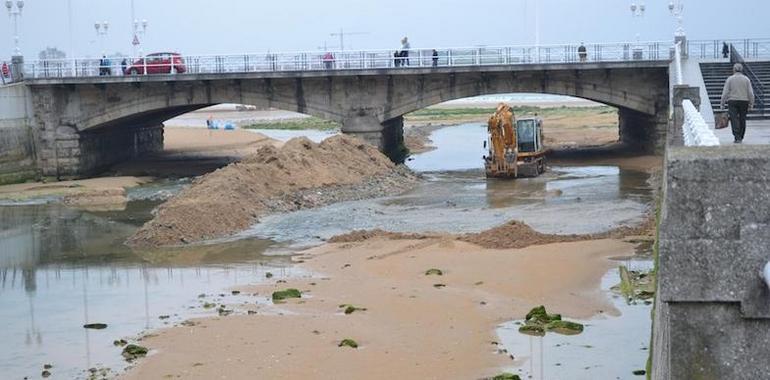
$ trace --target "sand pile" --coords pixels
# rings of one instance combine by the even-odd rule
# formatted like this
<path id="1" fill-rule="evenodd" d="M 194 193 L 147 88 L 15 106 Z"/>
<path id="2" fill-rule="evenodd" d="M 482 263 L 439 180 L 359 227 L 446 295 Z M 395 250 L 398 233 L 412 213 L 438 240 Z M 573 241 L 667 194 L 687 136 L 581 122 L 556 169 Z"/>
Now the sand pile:
<path id="1" fill-rule="evenodd" d="M 196 179 L 191 186 L 158 208 L 153 219 L 147 223 L 128 241 L 129 245 L 144 246 L 175 245 L 227 236 L 245 229 L 256 222 L 260 216 L 273 212 L 281 212 L 319 206 L 338 201 L 397 193 L 413 186 L 417 179 L 407 170 L 394 164 L 374 147 L 354 137 L 338 135 L 317 144 L 305 138 L 294 138 L 280 148 L 265 146 L 238 162 Z"/>
<path id="2" fill-rule="evenodd" d="M 378 238 L 394 240 L 419 240 L 433 237 L 437 237 L 437 235 L 410 233 L 402 233 L 385 231 L 380 229 L 374 229 L 370 230 L 355 230 L 351 232 L 331 237 L 327 242 L 332 243 L 344 243 L 359 242 Z"/>
<path id="3" fill-rule="evenodd" d="M 93 211 L 102 211 L 125 210 L 128 200 L 125 189 L 118 187 L 119 188 L 88 189 L 74 193 L 65 195 L 62 200 L 62 203 L 67 206 Z"/>
<path id="4" fill-rule="evenodd" d="M 594 239 L 594 235 L 566 235 L 544 234 L 536 231 L 529 226 L 519 221 L 512 221 L 503 225 L 477 233 L 471 233 L 458 236 L 458 240 L 464 241 L 470 243 L 489 249 L 516 249 L 523 248 L 534 245 L 538 245 L 586 240 Z"/>
<path id="5" fill-rule="evenodd" d="M 505 224 L 477 233 L 470 233 L 459 235 L 454 235 L 452 238 L 488 249 L 518 249 L 540 245 L 604 239 L 617 239 L 639 235 L 646 236 L 654 233 L 654 218 L 648 217 L 644 222 L 637 226 L 623 226 L 603 233 L 593 234 L 575 234 L 569 235 L 549 234 L 539 233 L 524 223 L 517 221 L 511 221 Z M 444 237 L 453 235 L 444 235 L 428 233 L 401 233 L 384 231 L 379 229 L 372 230 L 359 230 L 333 237 L 328 240 L 329 243 L 345 243 L 360 242 L 372 239 L 407 240 L 414 240 Z"/>

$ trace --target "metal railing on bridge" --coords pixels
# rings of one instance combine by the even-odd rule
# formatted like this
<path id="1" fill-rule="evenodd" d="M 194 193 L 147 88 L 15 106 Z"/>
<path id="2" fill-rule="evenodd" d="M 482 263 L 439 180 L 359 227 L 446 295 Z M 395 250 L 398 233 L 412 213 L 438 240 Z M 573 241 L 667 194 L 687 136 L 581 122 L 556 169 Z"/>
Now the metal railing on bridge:
<path id="1" fill-rule="evenodd" d="M 201 56 L 182 56 L 180 61 L 171 53 L 160 53 L 138 58 L 124 57 L 111 57 L 108 64 L 97 58 L 30 61 L 24 64 L 24 74 L 26 78 L 54 78 L 170 74 L 202 74 L 341 70 L 366 70 L 377 69 L 447 67 L 565 63 L 643 61 L 669 60 L 673 57 L 672 45 L 668 42 L 639 42 L 631 43 L 587 44 L 583 55 L 579 45 L 514 46 L 423 49 L 410 49 L 407 57 L 394 50 L 267 53 L 259 54 Z"/>
<path id="2" fill-rule="evenodd" d="M 730 48 L 731 44 L 743 58 L 751 60 L 764 59 L 770 59 L 770 39 L 729 39 L 725 40 L 688 40 L 684 52 L 688 57 L 693 58 L 706 60 L 715 59 L 713 60 L 730 58 Z M 726 44 L 728 48 L 727 57 L 724 56 L 724 48 Z"/>

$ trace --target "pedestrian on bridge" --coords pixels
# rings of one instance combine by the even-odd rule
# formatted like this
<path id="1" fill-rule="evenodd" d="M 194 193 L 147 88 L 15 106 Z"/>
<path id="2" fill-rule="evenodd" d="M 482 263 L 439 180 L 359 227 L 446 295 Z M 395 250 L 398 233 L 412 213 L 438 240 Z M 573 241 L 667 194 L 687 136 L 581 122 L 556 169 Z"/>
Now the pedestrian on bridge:
<path id="1" fill-rule="evenodd" d="M 578 48 L 578 53 L 580 61 L 581 62 L 586 62 L 588 54 L 587 53 L 587 49 L 583 42 L 582 41 L 580 45 Z"/>
<path id="2" fill-rule="evenodd" d="M 323 55 L 322 59 L 325 67 L 325 69 L 329 70 L 333 68 L 335 59 L 333 54 L 331 52 L 327 52 Z"/>
<path id="3" fill-rule="evenodd" d="M 409 56 L 410 44 L 407 37 L 406 36 L 402 38 L 401 43 L 402 44 L 401 49 L 401 60 L 402 58 L 401 65 L 404 66 L 409 66 Z"/>
<path id="4" fill-rule="evenodd" d="M 433 67 L 437 67 L 438 65 L 439 55 L 437 50 L 433 48 L 432 53 L 432 65 Z"/>
<path id="5" fill-rule="evenodd" d="M 741 63 L 736 63 L 733 68 L 734 74 L 727 79 L 722 93 L 720 106 L 723 110 L 726 102 L 728 106 L 728 112 L 734 138 L 734 143 L 739 144 L 743 142 L 746 126 L 746 119 L 748 110 L 754 106 L 755 98 L 751 82 L 749 78 L 743 74 L 744 68 Z"/>
<path id="6" fill-rule="evenodd" d="M 729 58 L 730 50 L 729 45 L 726 43 L 728 42 L 723 42 L 723 46 L 722 51 L 723 58 Z"/>

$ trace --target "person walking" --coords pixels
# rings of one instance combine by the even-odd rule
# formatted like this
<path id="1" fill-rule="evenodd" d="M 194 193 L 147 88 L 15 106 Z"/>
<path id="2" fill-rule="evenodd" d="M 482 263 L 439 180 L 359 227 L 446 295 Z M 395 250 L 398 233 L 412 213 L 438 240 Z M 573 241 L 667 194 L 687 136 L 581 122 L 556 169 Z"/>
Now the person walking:
<path id="1" fill-rule="evenodd" d="M 402 38 L 401 43 L 402 44 L 401 49 L 401 59 L 402 57 L 401 65 L 404 66 L 409 66 L 409 53 L 410 47 L 411 47 L 407 37 L 406 36 Z"/>
<path id="2" fill-rule="evenodd" d="M 324 65 L 325 69 L 330 70 L 333 68 L 335 59 L 333 54 L 330 52 L 326 52 L 323 56 L 322 60 L 323 60 Z"/>
<path id="3" fill-rule="evenodd" d="M 580 45 L 578 48 L 578 53 L 580 61 L 581 62 L 586 62 L 587 60 L 587 49 L 582 41 Z"/>
<path id="4" fill-rule="evenodd" d="M 749 78 L 743 74 L 744 66 L 740 63 L 736 63 L 733 68 L 733 75 L 726 80 L 722 94 L 720 105 L 722 110 L 727 103 L 730 122 L 734 138 L 734 143 L 739 144 L 743 142 L 746 126 L 746 119 L 748 110 L 754 106 L 755 98 L 751 82 Z"/>
<path id="5" fill-rule="evenodd" d="M 432 54 L 432 66 L 434 67 L 438 67 L 438 63 L 439 57 L 438 51 L 435 49 L 433 49 Z"/>
<path id="6" fill-rule="evenodd" d="M 724 59 L 729 58 L 730 51 L 729 44 L 728 46 L 727 42 L 723 42 L 722 53 Z"/>
<path id="7" fill-rule="evenodd" d="M 123 58 L 122 62 L 121 60 L 121 71 L 124 76 L 127 72 L 127 69 L 128 63 L 126 58 Z"/>

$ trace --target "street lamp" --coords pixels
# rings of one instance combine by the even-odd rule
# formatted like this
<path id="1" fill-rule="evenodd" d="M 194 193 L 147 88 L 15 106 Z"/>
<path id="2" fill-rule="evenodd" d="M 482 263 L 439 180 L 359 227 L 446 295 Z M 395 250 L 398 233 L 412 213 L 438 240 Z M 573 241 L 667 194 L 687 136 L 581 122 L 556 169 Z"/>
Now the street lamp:
<path id="1" fill-rule="evenodd" d="M 675 33 L 675 36 L 680 37 L 685 37 L 685 32 L 683 26 L 683 15 L 684 5 L 682 0 L 677 0 L 675 3 L 673 0 L 668 3 L 668 8 L 672 16 L 676 18 L 678 22 L 678 26 Z"/>
<path id="2" fill-rule="evenodd" d="M 14 35 L 14 40 L 15 46 L 14 55 L 18 56 L 22 55 L 19 46 L 18 23 L 18 18 L 22 15 L 22 11 L 24 6 L 24 0 L 17 0 L 14 8 L 14 2 L 11 0 L 6 0 L 5 3 L 9 16 L 13 21 Z"/>
<path id="3" fill-rule="evenodd" d="M 96 22 L 94 25 L 97 36 L 100 42 L 100 48 L 102 51 L 102 55 L 106 54 L 104 48 L 104 39 L 106 39 L 106 36 L 108 32 L 109 24 L 106 20 L 102 22 Z"/>
<path id="4" fill-rule="evenodd" d="M 134 39 L 132 43 L 135 47 L 138 47 L 138 52 L 139 56 L 142 56 L 142 50 L 140 46 L 140 41 L 139 36 L 140 34 L 143 38 L 146 33 L 146 30 L 149 22 L 145 19 L 141 20 L 135 19 L 133 21 Z"/>
<path id="5" fill-rule="evenodd" d="M 642 18 L 644 15 L 646 10 L 646 6 L 643 2 L 638 5 L 636 3 L 632 3 L 630 7 L 631 13 L 632 13 L 632 17 L 638 18 Z M 640 34 L 638 31 L 636 35 L 637 43 L 640 41 Z"/>

